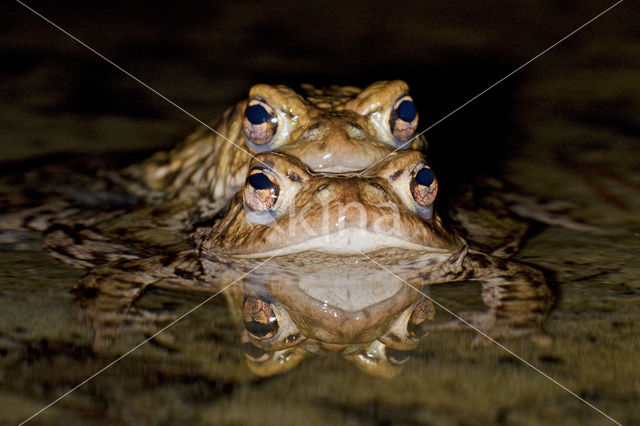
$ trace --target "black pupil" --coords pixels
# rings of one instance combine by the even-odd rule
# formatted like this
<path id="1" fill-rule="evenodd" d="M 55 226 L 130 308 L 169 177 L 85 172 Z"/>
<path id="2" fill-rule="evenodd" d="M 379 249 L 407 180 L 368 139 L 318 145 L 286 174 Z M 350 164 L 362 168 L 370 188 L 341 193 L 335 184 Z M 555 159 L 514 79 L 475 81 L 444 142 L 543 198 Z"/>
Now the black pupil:
<path id="1" fill-rule="evenodd" d="M 434 176 L 431 170 L 426 168 L 422 168 L 416 175 L 416 179 L 417 183 L 418 183 L 425 186 L 429 186 L 433 183 L 434 179 Z"/>
<path id="2" fill-rule="evenodd" d="M 417 112 L 415 105 L 411 100 L 405 100 L 400 103 L 396 109 L 396 113 L 399 118 L 406 122 L 411 122 L 416 118 Z"/>
<path id="3" fill-rule="evenodd" d="M 263 337 L 277 330 L 279 325 L 275 316 L 271 316 L 266 324 L 261 322 L 253 321 L 249 321 L 244 323 L 245 327 L 249 332 L 255 336 L 259 337 Z"/>
<path id="4" fill-rule="evenodd" d="M 258 104 L 254 105 L 248 106 L 245 112 L 246 117 L 252 124 L 257 125 L 261 124 L 269 120 L 271 117 L 270 115 L 264 106 Z"/>
<path id="5" fill-rule="evenodd" d="M 256 173 L 249 176 L 248 181 L 250 185 L 254 188 L 258 190 L 268 189 L 274 186 L 266 174 L 262 173 Z"/>

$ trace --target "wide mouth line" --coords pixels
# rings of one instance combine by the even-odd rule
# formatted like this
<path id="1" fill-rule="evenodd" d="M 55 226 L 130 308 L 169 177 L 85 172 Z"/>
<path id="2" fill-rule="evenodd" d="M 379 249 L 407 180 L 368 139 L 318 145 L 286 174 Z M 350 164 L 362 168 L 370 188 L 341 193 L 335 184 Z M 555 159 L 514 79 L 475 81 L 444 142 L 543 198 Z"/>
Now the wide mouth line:
<path id="1" fill-rule="evenodd" d="M 400 237 L 388 234 L 378 233 L 366 228 L 358 227 L 347 227 L 322 235 L 314 236 L 293 244 L 273 248 L 263 252 L 238 254 L 233 254 L 234 257 L 243 258 L 253 258 L 268 257 L 277 252 L 279 256 L 308 252 L 318 252 L 330 255 L 346 255 L 361 256 L 361 252 L 370 253 L 384 249 L 401 249 L 419 252 L 432 253 L 450 253 L 448 249 L 414 243 Z"/>

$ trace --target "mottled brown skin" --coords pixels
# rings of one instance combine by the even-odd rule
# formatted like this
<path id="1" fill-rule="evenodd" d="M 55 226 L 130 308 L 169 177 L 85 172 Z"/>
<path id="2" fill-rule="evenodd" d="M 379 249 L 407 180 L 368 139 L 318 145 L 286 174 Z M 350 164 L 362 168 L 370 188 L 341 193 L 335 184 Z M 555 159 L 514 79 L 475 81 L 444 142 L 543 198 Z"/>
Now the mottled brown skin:
<path id="1" fill-rule="evenodd" d="M 129 330 L 149 331 L 171 314 L 138 310 L 131 305 L 148 286 L 175 288 L 213 293 L 237 279 L 241 281 L 224 292 L 235 320 L 245 326 L 242 336 L 250 368 L 260 375 L 278 374 L 293 367 L 308 354 L 321 353 L 340 354 L 368 372 L 389 377 L 397 373 L 397 369 L 432 326 L 433 306 L 418 293 L 428 285 L 476 279 L 483 283 L 482 297 L 489 311 L 462 316 L 493 337 L 515 334 L 540 334 L 541 324 L 553 300 L 540 272 L 504 258 L 516 249 L 527 226 L 514 218 L 497 198 L 461 195 L 462 203 L 448 206 L 447 217 L 457 231 L 444 224 L 437 213 L 425 215 L 411 203 L 414 192 L 409 183 L 417 163 L 424 164 L 421 139 L 414 141 L 410 151 L 401 151 L 377 162 L 399 145 L 386 127 L 390 107 L 409 90 L 404 82 L 378 82 L 363 90 L 348 87 L 320 90 L 306 86 L 306 98 L 283 86 L 257 85 L 251 90 L 250 99 L 258 99 L 280 112 L 280 124 L 287 130 L 259 153 L 243 137 L 242 123 L 246 100 L 226 112 L 216 129 L 249 153 L 202 128 L 177 148 L 111 175 L 112 179 L 142 200 L 135 205 L 94 210 L 66 205 L 37 222 L 45 234 L 44 245 L 53 255 L 76 266 L 91 269 L 76 287 L 84 314 L 96 332 L 95 348 L 107 346 L 125 322 Z M 280 197 L 289 203 L 278 211 L 275 224 L 258 224 L 247 219 L 242 189 L 250 167 L 262 166 L 281 178 Z M 359 246 L 345 254 L 331 251 L 346 244 L 338 238 L 327 247 L 300 248 L 308 239 L 356 228 L 369 232 L 358 237 L 365 240 L 389 237 L 382 246 Z M 259 339 L 247 332 L 246 312 L 255 312 L 260 323 L 271 317 L 261 310 L 268 304 L 278 311 L 278 332 L 267 339 Z M 328 281 L 339 286 L 325 291 L 328 298 L 362 284 L 352 307 L 321 302 Z M 246 308 L 242 297 L 256 295 L 271 301 Z M 397 282 L 379 263 L 416 289 Z M 242 276 L 276 253 L 272 259 L 242 279 Z M 392 291 L 385 285 L 391 281 L 400 285 Z M 461 327 L 460 321 L 437 326 Z M 363 212 L 368 221 L 360 221 Z"/>
<path id="2" fill-rule="evenodd" d="M 193 134 L 182 144 L 170 152 L 161 152 L 141 164 L 133 165 L 113 177 L 125 184 L 129 190 L 141 197 L 154 202 L 177 198 L 185 200 L 229 200 L 243 185 L 250 157 L 257 152 L 277 150 L 295 156 L 312 170 L 330 172 L 353 171 L 363 169 L 393 150 L 398 144 L 387 128 L 389 112 L 396 100 L 409 92 L 408 84 L 398 80 L 376 82 L 363 90 L 355 87 L 331 87 L 327 89 L 317 89 L 309 85 L 303 86 L 306 97 L 285 86 L 256 85 L 250 90 L 248 99 L 238 103 L 226 111 L 215 128 L 219 135 L 204 127 Z M 258 147 L 247 142 L 243 130 L 244 110 L 251 99 L 259 99 L 273 108 L 279 115 L 278 132 L 271 143 Z M 415 149 L 424 147 L 424 139 L 418 138 L 410 146 Z"/>

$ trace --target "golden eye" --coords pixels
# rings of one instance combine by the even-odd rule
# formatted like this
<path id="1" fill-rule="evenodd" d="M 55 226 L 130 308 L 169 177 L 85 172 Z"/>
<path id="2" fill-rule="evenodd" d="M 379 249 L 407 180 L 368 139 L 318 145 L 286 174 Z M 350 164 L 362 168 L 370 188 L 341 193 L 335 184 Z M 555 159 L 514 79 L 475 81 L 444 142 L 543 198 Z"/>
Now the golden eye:
<path id="1" fill-rule="evenodd" d="M 261 212 L 269 210 L 274 206 L 280 193 L 280 189 L 274 178 L 271 177 L 268 173 L 261 169 L 257 168 L 250 171 L 245 184 L 244 195 L 244 199 L 245 205 L 254 211 Z"/>
<path id="2" fill-rule="evenodd" d="M 418 123 L 418 115 L 416 107 L 411 97 L 407 96 L 402 96 L 395 104 L 391 112 L 389 119 L 389 127 L 394 137 L 401 142 L 406 142 L 412 137 L 416 130 Z"/>
<path id="3" fill-rule="evenodd" d="M 438 185 L 432 170 L 425 166 L 416 172 L 410 183 L 410 190 L 414 200 L 422 207 L 429 207 L 435 199 L 437 192 Z"/>
<path id="4" fill-rule="evenodd" d="M 243 307 L 243 318 L 244 326 L 248 333 L 256 339 L 265 340 L 271 338 L 278 332 L 279 326 L 278 320 L 274 311 L 268 302 L 256 297 L 248 297 L 244 300 Z"/>
<path id="5" fill-rule="evenodd" d="M 264 145 L 270 142 L 273 138 L 276 132 L 278 124 L 278 120 L 272 108 L 267 104 L 256 99 L 252 99 L 245 110 L 245 114 L 243 122 L 243 127 L 245 136 L 249 142 L 259 145 Z"/>

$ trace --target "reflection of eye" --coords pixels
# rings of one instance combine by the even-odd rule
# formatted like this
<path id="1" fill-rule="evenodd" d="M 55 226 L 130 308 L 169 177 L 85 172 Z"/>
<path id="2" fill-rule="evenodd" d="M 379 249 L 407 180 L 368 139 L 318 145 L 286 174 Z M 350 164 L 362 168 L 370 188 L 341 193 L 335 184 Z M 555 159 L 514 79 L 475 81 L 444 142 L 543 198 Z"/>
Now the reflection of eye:
<path id="1" fill-rule="evenodd" d="M 420 338 L 426 335 L 428 331 L 427 325 L 435 316 L 435 309 L 431 301 L 424 299 L 414 308 L 407 325 L 407 330 L 412 337 Z"/>
<path id="2" fill-rule="evenodd" d="M 270 304 L 263 300 L 256 297 L 248 297 L 244 300 L 243 307 L 243 320 L 245 328 L 255 339 L 264 340 L 271 338 L 278 332 L 279 326 L 278 320 L 275 313 Z"/>
<path id="3" fill-rule="evenodd" d="M 393 135 L 398 141 L 405 142 L 409 140 L 416 130 L 418 122 L 418 116 L 416 107 L 410 96 L 404 96 L 396 102 L 391 112 L 389 120 L 389 127 Z"/>
<path id="4" fill-rule="evenodd" d="M 245 184 L 244 196 L 244 200 L 247 207 L 254 211 L 261 212 L 271 209 L 275 204 L 278 198 L 280 191 L 279 187 L 274 178 L 261 169 L 254 169 L 250 171 Z"/>
<path id="5" fill-rule="evenodd" d="M 426 166 L 422 168 L 415 174 L 410 183 L 410 190 L 414 200 L 422 207 L 429 207 L 433 202 L 436 196 L 438 185 L 433 172 Z"/>
<path id="6" fill-rule="evenodd" d="M 397 365 L 406 363 L 410 359 L 411 353 L 410 351 L 405 351 L 394 349 L 386 346 L 385 351 L 388 360 L 393 364 Z"/>
<path id="7" fill-rule="evenodd" d="M 272 108 L 260 101 L 255 99 L 250 101 L 245 111 L 245 117 L 243 121 L 243 127 L 246 138 L 251 142 L 258 145 L 265 145 L 271 141 L 276 132 L 278 124 L 278 120 Z"/>

